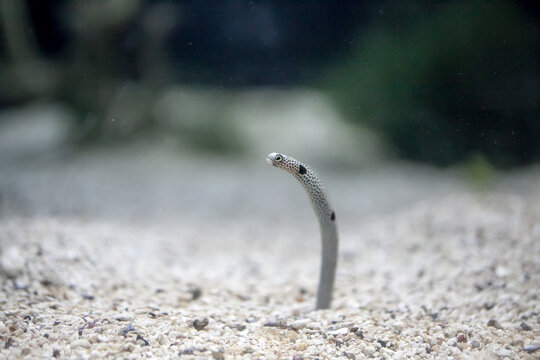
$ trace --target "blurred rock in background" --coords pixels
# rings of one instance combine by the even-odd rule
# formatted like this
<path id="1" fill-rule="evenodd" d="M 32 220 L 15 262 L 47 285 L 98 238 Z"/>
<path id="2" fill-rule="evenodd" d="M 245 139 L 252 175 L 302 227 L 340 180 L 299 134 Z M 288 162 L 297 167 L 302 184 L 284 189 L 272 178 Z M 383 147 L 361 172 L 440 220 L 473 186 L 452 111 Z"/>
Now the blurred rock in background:
<path id="1" fill-rule="evenodd" d="M 539 106 L 540 92 L 538 4 L 532 1 L 481 1 L 470 3 L 411 1 L 342 1 L 287 2 L 234 0 L 225 2 L 169 1 L 6 0 L 0 4 L 0 73 L 0 106 L 6 109 L 37 103 L 53 103 L 71 115 L 70 142 L 83 146 L 157 139 L 186 150 L 221 153 L 258 153 L 279 147 L 301 155 L 314 154 L 335 163 L 338 159 L 349 164 L 363 164 L 369 158 L 375 161 L 392 154 L 408 159 L 439 165 L 463 164 L 480 155 L 493 166 L 504 167 L 534 163 L 540 158 L 540 136 Z M 388 143 L 383 147 L 378 136 Z"/>
<path id="2" fill-rule="evenodd" d="M 74 116 L 63 106 L 57 104 L 36 103 L 0 113 L 0 165 L 6 165 L 30 159 L 39 159 L 49 154 L 58 154 L 66 151 L 71 143 L 71 138 Z"/>

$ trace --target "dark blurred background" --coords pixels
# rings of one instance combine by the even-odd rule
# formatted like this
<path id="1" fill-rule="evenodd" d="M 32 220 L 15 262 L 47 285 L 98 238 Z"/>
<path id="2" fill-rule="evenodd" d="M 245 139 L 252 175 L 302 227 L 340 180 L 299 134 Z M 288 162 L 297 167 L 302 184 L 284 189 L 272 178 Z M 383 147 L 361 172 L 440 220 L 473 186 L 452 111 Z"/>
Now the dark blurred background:
<path id="1" fill-rule="evenodd" d="M 235 94 L 245 94 L 262 87 L 287 91 L 309 88 L 329 99 L 340 115 L 341 120 L 360 134 L 363 129 L 369 129 L 386 143 L 389 155 L 442 166 L 474 161 L 503 168 L 533 163 L 540 159 L 540 91 L 539 6 L 536 1 L 250 1 L 71 0 L 2 0 L 0 7 L 0 110 L 7 112 L 33 104 L 54 104 L 70 124 L 68 139 L 73 147 L 123 142 L 164 133 L 194 150 L 246 152 L 242 139 L 247 136 L 231 124 L 231 114 L 224 116 L 223 106 L 236 99 Z M 259 118 L 256 111 L 251 121 L 256 124 Z"/>

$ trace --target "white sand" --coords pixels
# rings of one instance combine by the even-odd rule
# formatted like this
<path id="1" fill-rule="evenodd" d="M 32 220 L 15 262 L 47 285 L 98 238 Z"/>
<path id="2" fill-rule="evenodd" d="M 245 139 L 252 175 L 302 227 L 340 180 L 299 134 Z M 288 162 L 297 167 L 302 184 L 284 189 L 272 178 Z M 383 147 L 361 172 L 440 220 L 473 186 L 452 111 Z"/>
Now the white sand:
<path id="1" fill-rule="evenodd" d="M 0 265 L 2 270 L 0 300 L 0 358 L 178 358 L 311 359 L 414 358 L 537 359 L 540 351 L 530 351 L 540 340 L 540 204 L 516 195 L 489 194 L 452 196 L 426 201 L 393 214 L 343 224 L 341 254 L 334 302 L 331 310 L 313 311 L 319 252 L 315 223 L 282 219 L 275 224 L 267 219 L 243 218 L 237 222 L 201 219 L 162 224 L 127 221 L 77 220 L 66 217 L 6 218 L 0 222 Z M 125 332 L 133 318 L 132 331 Z"/>
<path id="2" fill-rule="evenodd" d="M 457 173 L 406 165 L 392 165 L 358 170 L 325 168 L 312 163 L 327 186 L 336 209 L 341 238 L 340 257 L 334 300 L 331 310 L 313 311 L 319 261 L 319 236 L 316 221 L 305 195 L 293 178 L 264 164 L 265 153 L 252 155 L 261 161 L 247 163 L 233 156 L 198 158 L 158 149 L 152 146 L 13 162 L 0 168 L 0 358 L 183 358 L 306 359 L 419 358 L 530 359 L 539 358 L 540 326 L 540 168 L 497 178 L 491 192 L 473 195 Z"/>

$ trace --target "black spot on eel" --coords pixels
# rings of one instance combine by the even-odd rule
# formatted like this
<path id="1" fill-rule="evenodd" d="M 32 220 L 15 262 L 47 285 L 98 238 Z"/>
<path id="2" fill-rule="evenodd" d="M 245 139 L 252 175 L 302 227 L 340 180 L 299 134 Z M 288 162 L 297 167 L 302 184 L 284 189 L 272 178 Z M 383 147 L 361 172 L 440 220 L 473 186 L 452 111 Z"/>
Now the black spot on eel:
<path id="1" fill-rule="evenodd" d="M 326 309 L 330 307 L 337 263 L 338 237 L 335 213 L 330 204 L 320 181 L 315 174 L 310 168 L 291 157 L 278 153 L 270 153 L 266 159 L 267 163 L 290 173 L 300 182 L 306 191 L 319 221 L 322 241 L 322 257 L 320 275 L 317 297 L 316 309 Z"/>

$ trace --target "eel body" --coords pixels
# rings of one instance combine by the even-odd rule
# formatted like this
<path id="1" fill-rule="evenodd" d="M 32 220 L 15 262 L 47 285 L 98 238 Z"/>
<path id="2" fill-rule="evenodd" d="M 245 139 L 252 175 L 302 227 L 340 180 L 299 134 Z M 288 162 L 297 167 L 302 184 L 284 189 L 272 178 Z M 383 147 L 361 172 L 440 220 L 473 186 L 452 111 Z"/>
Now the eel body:
<path id="1" fill-rule="evenodd" d="M 338 237 L 335 212 L 329 202 L 325 191 L 320 181 L 313 171 L 306 165 L 291 157 L 278 153 L 270 153 L 266 159 L 267 163 L 290 173 L 301 183 L 307 193 L 319 222 L 321 234 L 322 246 L 322 252 L 320 276 L 317 295 L 316 309 L 325 309 L 330 307 L 337 263 L 338 242 Z"/>

